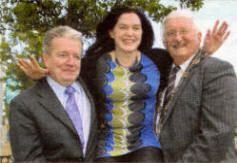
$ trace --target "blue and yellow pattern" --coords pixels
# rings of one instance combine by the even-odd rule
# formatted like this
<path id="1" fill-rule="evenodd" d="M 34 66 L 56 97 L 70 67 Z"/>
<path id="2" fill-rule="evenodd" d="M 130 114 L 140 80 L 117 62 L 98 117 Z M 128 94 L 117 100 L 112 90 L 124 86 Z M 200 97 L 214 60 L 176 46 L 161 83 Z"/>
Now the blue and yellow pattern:
<path id="1" fill-rule="evenodd" d="M 105 107 L 106 105 L 105 119 L 107 123 L 107 129 L 104 134 L 105 136 L 101 137 L 99 144 L 99 157 L 114 156 L 122 155 L 146 146 L 151 146 L 161 148 L 153 130 L 153 124 L 154 112 L 156 101 L 156 94 L 158 89 L 160 74 L 153 62 L 142 53 L 140 62 L 129 69 L 121 67 L 111 60 L 108 54 L 99 59 L 97 67 L 97 78 L 99 82 L 105 98 L 106 99 Z"/>

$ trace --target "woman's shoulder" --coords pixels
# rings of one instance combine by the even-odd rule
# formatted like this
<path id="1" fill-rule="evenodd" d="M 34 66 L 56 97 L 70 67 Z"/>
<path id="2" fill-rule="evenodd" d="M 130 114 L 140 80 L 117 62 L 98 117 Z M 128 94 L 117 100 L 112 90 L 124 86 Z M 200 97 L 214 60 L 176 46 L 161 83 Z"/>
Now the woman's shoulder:
<path id="1" fill-rule="evenodd" d="M 165 63 L 172 63 L 172 58 L 170 56 L 169 52 L 164 49 L 158 48 L 154 48 L 149 51 L 145 53 L 144 52 L 144 56 L 146 56 L 152 60 L 159 68 L 160 66 L 160 64 Z"/>

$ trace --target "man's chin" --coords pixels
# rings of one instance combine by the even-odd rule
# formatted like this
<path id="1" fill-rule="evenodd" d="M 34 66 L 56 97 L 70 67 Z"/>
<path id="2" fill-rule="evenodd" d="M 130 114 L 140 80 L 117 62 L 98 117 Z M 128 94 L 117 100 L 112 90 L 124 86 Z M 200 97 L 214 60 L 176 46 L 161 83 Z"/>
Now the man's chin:
<path id="1" fill-rule="evenodd" d="M 70 83 L 71 84 L 78 79 L 76 78 L 65 78 L 64 81 L 66 83 Z"/>
<path id="2" fill-rule="evenodd" d="M 176 56 L 184 56 L 186 53 L 186 49 L 182 48 L 178 48 L 174 50 L 173 49 L 173 54 Z"/>

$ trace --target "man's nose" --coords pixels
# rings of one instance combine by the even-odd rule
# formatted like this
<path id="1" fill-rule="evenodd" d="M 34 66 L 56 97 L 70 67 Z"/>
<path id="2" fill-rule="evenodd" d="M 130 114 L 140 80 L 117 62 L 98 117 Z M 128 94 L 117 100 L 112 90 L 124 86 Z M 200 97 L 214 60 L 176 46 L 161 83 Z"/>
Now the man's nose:
<path id="1" fill-rule="evenodd" d="M 76 64 L 75 63 L 75 60 L 73 56 L 68 56 L 67 63 L 67 64 L 72 65 Z"/>
<path id="2" fill-rule="evenodd" d="M 178 32 L 177 31 L 175 38 L 177 39 L 175 40 L 181 41 L 182 39 L 182 34 L 181 34 Z"/>

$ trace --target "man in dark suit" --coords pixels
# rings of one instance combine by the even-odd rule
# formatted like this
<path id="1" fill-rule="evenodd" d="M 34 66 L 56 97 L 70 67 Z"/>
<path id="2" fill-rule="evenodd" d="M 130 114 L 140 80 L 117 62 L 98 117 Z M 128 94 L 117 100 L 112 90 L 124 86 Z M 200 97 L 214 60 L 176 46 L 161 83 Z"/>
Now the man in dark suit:
<path id="1" fill-rule="evenodd" d="M 163 30 L 164 43 L 174 63 L 170 64 L 170 72 L 167 76 L 167 84 L 161 90 L 160 96 L 159 113 L 156 122 L 156 132 L 160 141 L 165 162 L 237 162 L 234 150 L 234 132 L 237 116 L 237 82 L 236 75 L 233 68 L 229 63 L 213 58 L 204 56 L 199 48 L 201 40 L 201 33 L 198 29 L 192 17 L 187 11 L 172 11 L 165 19 L 163 25 Z"/>
<path id="2" fill-rule="evenodd" d="M 82 80 L 78 78 L 80 71 L 80 62 L 82 50 L 81 33 L 67 26 L 59 26 L 48 31 L 45 35 L 43 45 L 43 60 L 46 66 L 49 71 L 49 75 L 45 78 L 41 79 L 33 86 L 25 90 L 13 99 L 10 104 L 9 118 L 10 126 L 10 140 L 13 156 L 15 161 L 70 162 L 75 162 L 92 161 L 95 153 L 97 125 L 96 118 L 95 109 L 92 98 Z M 72 96 L 67 94 L 68 87 L 74 91 Z"/>

